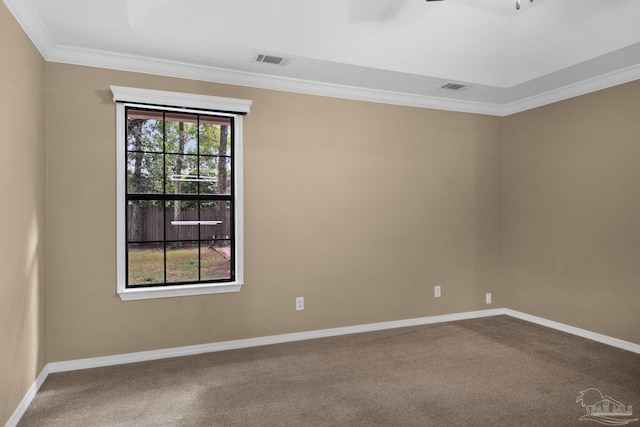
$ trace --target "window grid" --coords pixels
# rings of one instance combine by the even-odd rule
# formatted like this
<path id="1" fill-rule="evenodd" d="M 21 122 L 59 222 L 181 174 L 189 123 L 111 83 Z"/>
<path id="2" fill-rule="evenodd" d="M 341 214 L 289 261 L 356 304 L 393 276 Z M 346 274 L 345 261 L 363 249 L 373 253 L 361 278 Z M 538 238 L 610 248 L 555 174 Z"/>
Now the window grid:
<path id="1" fill-rule="evenodd" d="M 126 288 L 154 287 L 206 283 L 231 282 L 235 280 L 235 263 L 233 258 L 235 253 L 235 218 L 234 193 L 235 179 L 230 179 L 229 186 L 225 194 L 203 194 L 201 176 L 202 158 L 215 160 L 215 165 L 220 168 L 220 162 L 224 162 L 222 167 L 230 167 L 224 175 L 232 177 L 234 168 L 234 118 L 212 114 L 188 113 L 183 116 L 195 117 L 196 150 L 195 155 L 182 152 L 173 152 L 168 149 L 167 138 L 167 111 L 160 110 L 162 119 L 162 151 L 139 149 L 141 150 L 130 149 L 129 138 L 129 111 L 158 113 L 158 110 L 135 106 L 126 106 L 125 113 L 127 125 L 125 129 L 125 181 L 127 214 L 125 218 L 127 234 L 126 279 Z M 202 221 L 203 203 L 211 203 L 220 212 L 221 206 L 229 210 L 228 219 L 228 235 L 222 238 L 214 234 L 210 239 L 203 237 L 203 225 L 197 225 L 197 239 L 167 238 L 167 226 L 171 220 L 168 214 L 168 203 L 194 202 L 190 207 L 195 209 L 197 221 Z M 162 155 L 162 193 L 130 192 L 128 160 L 131 153 Z M 129 267 L 130 244 L 139 245 L 163 245 L 163 282 L 143 283 L 130 283 Z M 129 232 L 129 216 L 130 202 L 139 202 L 141 201 L 155 201 L 162 208 L 162 239 L 140 240 L 131 239 Z M 195 157 L 195 169 L 198 179 L 195 183 L 196 194 L 168 193 L 167 188 L 167 155 L 174 155 L 183 158 L 187 156 Z M 197 251 L 197 280 L 170 280 L 168 273 L 168 254 L 171 244 L 189 244 L 195 244 Z M 228 263 L 229 272 L 228 277 L 203 279 L 202 264 L 203 244 L 210 242 L 209 249 L 214 248 L 218 242 L 229 242 Z M 201 152 L 202 125 L 201 116 L 219 119 L 221 126 L 227 126 L 224 155 L 218 148 L 218 154 L 205 154 Z"/>

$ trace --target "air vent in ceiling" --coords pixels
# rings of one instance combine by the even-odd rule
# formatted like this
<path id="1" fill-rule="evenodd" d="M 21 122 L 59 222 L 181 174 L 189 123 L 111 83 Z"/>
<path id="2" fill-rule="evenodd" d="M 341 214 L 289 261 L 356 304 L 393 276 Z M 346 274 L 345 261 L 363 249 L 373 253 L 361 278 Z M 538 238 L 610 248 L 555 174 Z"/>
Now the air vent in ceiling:
<path id="1" fill-rule="evenodd" d="M 461 91 L 465 90 L 470 88 L 472 86 L 456 83 L 448 83 L 442 86 L 441 87 L 441 88 L 450 90 Z"/>
<path id="2" fill-rule="evenodd" d="M 289 65 L 292 59 L 287 58 L 269 55 L 263 54 L 256 54 L 254 57 L 254 61 L 257 62 L 270 64 L 284 66 Z"/>

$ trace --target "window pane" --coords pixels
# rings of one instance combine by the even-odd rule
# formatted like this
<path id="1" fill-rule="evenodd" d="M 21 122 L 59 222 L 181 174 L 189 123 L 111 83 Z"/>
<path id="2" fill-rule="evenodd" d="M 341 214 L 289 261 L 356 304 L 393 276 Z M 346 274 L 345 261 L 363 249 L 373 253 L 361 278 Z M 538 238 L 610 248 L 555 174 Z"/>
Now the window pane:
<path id="1" fill-rule="evenodd" d="M 144 151 L 163 152 L 163 116 L 162 112 L 127 109 L 127 151 Z"/>
<path id="2" fill-rule="evenodd" d="M 118 266 L 126 266 L 124 287 L 160 287 L 164 285 L 184 285 L 205 282 L 233 281 L 236 275 L 234 215 L 235 206 L 233 186 L 242 184 L 234 181 L 233 174 L 235 148 L 233 143 L 242 144 L 234 134 L 235 124 L 241 124 L 242 119 L 226 112 L 167 108 L 142 104 L 118 103 L 118 112 L 125 112 L 124 120 L 118 120 L 118 146 L 126 148 L 117 158 L 120 169 L 124 165 L 125 176 L 118 179 L 118 195 L 124 190 L 125 212 L 118 214 L 119 228 L 127 234 L 118 236 Z M 123 285 L 121 281 L 123 274 L 119 269 L 119 292 Z"/>
<path id="3" fill-rule="evenodd" d="M 162 244 L 137 244 L 128 244 L 128 283 L 130 286 L 135 285 L 162 283 L 164 282 L 164 248 Z"/>
<path id="4" fill-rule="evenodd" d="M 127 203 L 127 236 L 128 242 L 143 242 L 162 241 L 164 238 L 164 221 L 163 210 L 164 202 L 157 200 L 129 200 Z"/>
<path id="5" fill-rule="evenodd" d="M 228 157 L 206 157 L 200 157 L 199 167 L 201 176 L 211 177 L 207 180 L 203 180 L 200 184 L 200 194 L 225 194 L 227 195 L 231 193 L 231 180 L 232 176 L 231 169 L 231 159 Z"/>
<path id="6" fill-rule="evenodd" d="M 128 193 L 157 194 L 163 193 L 163 158 L 162 154 L 136 152 L 127 154 L 127 189 Z"/>
<path id="7" fill-rule="evenodd" d="M 166 201 L 166 240 L 170 241 L 179 240 L 199 240 L 199 229 L 197 201 Z"/>
<path id="8" fill-rule="evenodd" d="M 212 221 L 216 224 L 206 224 L 200 225 L 200 235 L 202 240 L 211 239 L 229 239 L 231 232 L 231 201 L 200 201 L 200 221 Z"/>
<path id="9" fill-rule="evenodd" d="M 213 117 L 201 116 L 200 137 L 200 154 L 207 155 L 222 155 L 231 156 L 231 145 L 230 141 L 231 129 L 231 118 Z"/>
<path id="10" fill-rule="evenodd" d="M 165 151 L 168 153 L 174 153 L 183 154 L 188 153 L 193 154 L 197 154 L 197 135 L 198 131 L 197 124 L 197 115 L 193 114 L 167 113 L 165 117 Z"/>
<path id="11" fill-rule="evenodd" d="M 180 155 L 168 154 L 165 156 L 166 166 L 166 182 L 165 186 L 167 194 L 197 194 L 198 188 L 197 156 L 193 155 Z"/>
<path id="12" fill-rule="evenodd" d="M 166 256 L 167 260 L 167 283 L 171 282 L 198 281 L 199 277 L 199 254 L 197 242 L 182 242 L 178 243 L 168 243 Z"/>
<path id="13" fill-rule="evenodd" d="M 231 247 L 230 240 L 216 240 L 218 241 L 202 242 L 201 247 L 201 280 L 210 280 L 231 279 Z"/>

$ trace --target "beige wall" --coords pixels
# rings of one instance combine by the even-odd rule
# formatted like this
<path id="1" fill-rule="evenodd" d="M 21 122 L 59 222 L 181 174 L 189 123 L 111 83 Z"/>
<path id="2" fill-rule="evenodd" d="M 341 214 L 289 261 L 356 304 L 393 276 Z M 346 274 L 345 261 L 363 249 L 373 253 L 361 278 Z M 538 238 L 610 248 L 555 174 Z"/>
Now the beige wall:
<path id="1" fill-rule="evenodd" d="M 504 121 L 504 258 L 507 307 L 640 344 L 640 80 L 612 88 L 508 117 Z"/>
<path id="2" fill-rule="evenodd" d="M 0 423 L 4 426 L 45 364 L 45 354 L 44 217 L 45 183 L 44 179 L 45 133 L 44 87 L 45 79 L 45 62 L 6 8 L 4 3 L 0 3 L 0 208 Z"/>
<path id="3" fill-rule="evenodd" d="M 49 362 L 276 334 L 483 309 L 485 292 L 493 292 L 496 308 L 504 305 L 501 277 L 501 118 L 401 107 L 230 86 L 50 63 L 47 75 L 47 160 L 48 350 Z M 250 114 L 245 120 L 245 184 L 246 284 L 240 293 L 154 300 L 121 302 L 115 293 L 115 109 L 108 86 L 114 85 L 187 92 L 255 100 Z M 306 310 L 295 312 L 295 296 L 305 296 Z M 433 284 L 442 284 L 443 298 L 433 299 Z"/>

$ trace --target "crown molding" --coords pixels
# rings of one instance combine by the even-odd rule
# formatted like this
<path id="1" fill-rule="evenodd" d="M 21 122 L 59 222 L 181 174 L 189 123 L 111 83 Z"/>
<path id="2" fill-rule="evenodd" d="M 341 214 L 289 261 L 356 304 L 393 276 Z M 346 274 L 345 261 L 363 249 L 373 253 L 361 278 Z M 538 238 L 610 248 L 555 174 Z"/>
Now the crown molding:
<path id="1" fill-rule="evenodd" d="M 640 79 L 640 65 L 635 65 L 592 78 L 561 87 L 555 90 L 549 91 L 504 105 L 502 115 L 506 116 L 579 96 L 618 85 L 626 83 Z"/>
<path id="2" fill-rule="evenodd" d="M 506 104 L 486 103 L 451 99 L 358 87 L 268 75 L 152 58 L 64 46 L 57 46 L 45 59 L 54 62 L 181 78 L 264 89 L 379 103 L 431 109 L 498 116 L 506 116 L 640 79 L 640 64 L 629 67 Z"/>
<path id="3" fill-rule="evenodd" d="M 51 62 L 87 66 L 180 78 L 257 88 L 372 102 L 452 111 L 501 116 L 503 111 L 502 105 L 465 101 L 350 86 L 254 73 L 153 58 L 64 46 L 57 46 L 46 59 Z"/>
<path id="4" fill-rule="evenodd" d="M 636 65 L 508 103 L 489 103 L 462 100 L 358 87 L 262 74 L 146 57 L 60 45 L 56 45 L 32 4 L 30 0 L 3 0 L 6 5 L 46 61 L 187 79 L 280 91 L 413 107 L 497 116 L 507 116 L 617 85 L 640 79 L 640 65 Z M 505 87 L 506 94 L 511 89 Z"/>
<path id="5" fill-rule="evenodd" d="M 30 0 L 3 0 L 6 6 L 13 15 L 44 59 L 47 60 L 52 51 L 55 49 L 55 44 L 53 40 Z"/>

